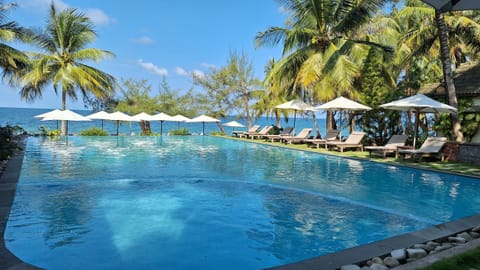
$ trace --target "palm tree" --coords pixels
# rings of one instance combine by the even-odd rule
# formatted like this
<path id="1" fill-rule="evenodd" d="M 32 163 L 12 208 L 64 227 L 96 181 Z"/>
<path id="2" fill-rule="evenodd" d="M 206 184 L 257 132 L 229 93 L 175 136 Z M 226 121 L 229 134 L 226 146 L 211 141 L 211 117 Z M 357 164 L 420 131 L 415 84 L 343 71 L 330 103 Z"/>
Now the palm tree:
<path id="1" fill-rule="evenodd" d="M 22 78 L 23 86 L 20 93 L 22 98 L 31 101 L 42 95 L 43 89 L 52 83 L 55 93 L 61 90 L 62 109 L 66 109 L 67 96 L 76 101 L 78 89 L 84 97 L 90 93 L 101 99 L 114 91 L 115 81 L 114 77 L 93 67 L 83 63 L 83 61 L 97 61 L 114 55 L 110 52 L 94 48 L 85 48 L 88 43 L 93 42 L 96 36 L 91 20 L 83 14 L 74 9 L 67 9 L 58 13 L 53 3 L 50 9 L 49 19 L 45 33 L 37 33 L 34 41 L 43 52 L 32 53 L 30 68 Z M 66 135 L 66 122 L 62 121 L 62 135 Z"/>
<path id="2" fill-rule="evenodd" d="M 442 13 L 429 7 L 419 0 L 407 0 L 405 6 L 400 12 L 402 16 L 410 18 L 416 17 L 418 21 L 412 28 L 408 40 L 416 40 L 415 50 L 412 51 L 412 56 L 429 55 L 438 59 L 439 54 L 442 64 L 443 78 L 445 82 L 448 96 L 447 97 L 449 104 L 455 107 L 458 105 L 455 88 L 453 83 L 452 60 L 454 60 L 456 66 L 460 65 L 461 60 L 465 55 L 469 53 L 473 56 L 478 55 L 480 43 L 480 24 L 475 17 L 477 13 L 469 11 L 465 12 L 458 11 L 453 13 Z M 453 131 L 457 141 L 463 141 L 463 135 L 461 131 L 460 121 L 457 114 L 452 114 Z"/>
<path id="3" fill-rule="evenodd" d="M 2 77 L 10 79 L 9 83 L 13 85 L 15 81 L 14 79 L 18 74 L 24 70 L 28 63 L 28 57 L 22 52 L 8 45 L 3 42 L 9 42 L 17 40 L 24 41 L 28 41 L 32 34 L 25 28 L 21 27 L 15 22 L 6 22 L 7 17 L 5 13 L 17 5 L 13 4 L 4 5 L 2 0 L 0 1 L 0 66 L 3 71 Z"/>
<path id="4" fill-rule="evenodd" d="M 290 15 L 285 27 L 272 27 L 263 32 L 257 33 L 256 40 L 258 46 L 275 45 L 283 41 L 283 57 L 269 75 L 280 84 L 286 80 L 291 80 L 293 84 L 292 90 L 301 87 L 303 94 L 308 94 L 320 101 L 326 101 L 340 95 L 345 94 L 353 98 L 356 94 L 355 81 L 360 73 L 359 65 L 367 54 L 369 46 L 377 46 L 383 49 L 389 49 L 360 38 L 355 32 L 366 22 L 388 1 L 382 0 L 360 1 L 320 0 L 279 0 L 282 5 L 289 11 Z M 327 114 L 327 128 L 332 127 L 333 119 L 331 114 Z"/>

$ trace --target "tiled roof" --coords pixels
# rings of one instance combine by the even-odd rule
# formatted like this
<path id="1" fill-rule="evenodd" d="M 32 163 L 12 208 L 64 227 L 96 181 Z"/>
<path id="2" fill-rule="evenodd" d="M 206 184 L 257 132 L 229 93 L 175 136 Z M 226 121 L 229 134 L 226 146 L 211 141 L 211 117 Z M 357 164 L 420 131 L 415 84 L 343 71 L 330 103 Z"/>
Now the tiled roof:
<path id="1" fill-rule="evenodd" d="M 457 97 L 480 97 L 480 64 L 475 62 L 473 63 L 465 63 L 456 69 L 454 73 L 454 80 Z M 432 96 L 445 96 L 445 89 L 443 81 L 442 83 L 432 83 L 423 85 L 419 90 L 418 93 L 420 93 Z"/>

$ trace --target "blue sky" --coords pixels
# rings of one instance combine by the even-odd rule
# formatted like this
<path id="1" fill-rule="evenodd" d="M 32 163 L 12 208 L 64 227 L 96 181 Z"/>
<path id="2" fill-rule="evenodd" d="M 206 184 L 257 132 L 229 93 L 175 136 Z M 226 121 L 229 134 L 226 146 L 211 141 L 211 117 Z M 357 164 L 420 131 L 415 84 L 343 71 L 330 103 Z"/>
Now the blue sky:
<path id="1" fill-rule="evenodd" d="M 58 8 L 76 8 L 90 17 L 95 24 L 98 35 L 97 41 L 89 46 L 110 51 L 117 56 L 113 59 L 108 59 L 98 63 L 88 63 L 113 75 L 118 79 L 124 78 L 147 79 L 152 86 L 155 94 L 164 75 L 172 88 L 182 91 L 188 90 L 192 85 L 189 75 L 193 72 L 201 73 L 207 71 L 208 67 L 225 65 L 230 51 L 244 51 L 253 63 L 258 78 L 263 79 L 264 64 L 271 58 L 279 58 L 282 48 L 255 48 L 254 39 L 257 32 L 265 30 L 270 26 L 282 26 L 286 17 L 281 11 L 280 5 L 274 0 L 249 0 L 237 1 L 215 0 L 186 0 L 182 1 L 152 0 L 127 1 L 121 0 L 54 0 Z M 8 13 L 9 20 L 13 20 L 26 27 L 44 28 L 48 14 L 48 10 L 51 0 L 17 0 L 18 7 Z M 55 95 L 52 88 L 45 89 L 43 98 L 31 103 L 26 103 L 19 98 L 18 89 L 12 89 L 3 84 L 0 90 L 0 107 L 60 108 L 61 102 L 60 96 Z M 67 100 L 67 108 L 83 109 L 83 102 Z M 13 46 L 25 50 L 35 50 L 34 48 L 18 45 Z M 5 5 L 13 1 L 4 1 Z"/>

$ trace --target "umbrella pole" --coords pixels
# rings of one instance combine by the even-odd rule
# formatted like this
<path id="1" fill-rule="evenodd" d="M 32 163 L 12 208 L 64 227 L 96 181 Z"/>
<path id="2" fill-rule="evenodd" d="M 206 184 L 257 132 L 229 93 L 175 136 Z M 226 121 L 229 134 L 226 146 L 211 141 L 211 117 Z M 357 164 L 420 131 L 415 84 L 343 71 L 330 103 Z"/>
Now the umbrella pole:
<path id="1" fill-rule="evenodd" d="M 296 122 L 296 116 L 297 110 L 294 110 L 294 119 L 293 128 L 295 128 Z"/>
<path id="2" fill-rule="evenodd" d="M 117 138 L 119 135 L 119 122 L 121 121 L 117 120 Z"/>
<path id="3" fill-rule="evenodd" d="M 102 118 L 101 123 L 101 127 L 103 131 L 104 128 L 104 121 Z"/>
<path id="4" fill-rule="evenodd" d="M 205 127 L 205 122 L 202 122 L 202 135 L 205 136 L 204 125 Z"/>
<path id="5" fill-rule="evenodd" d="M 163 133 L 163 121 L 160 121 L 161 124 L 160 135 L 164 134 Z"/>
<path id="6" fill-rule="evenodd" d="M 420 111 L 417 107 L 416 111 L 415 120 L 414 130 L 413 147 L 415 150 L 416 146 L 416 140 L 418 132 L 419 120 L 419 115 Z"/>

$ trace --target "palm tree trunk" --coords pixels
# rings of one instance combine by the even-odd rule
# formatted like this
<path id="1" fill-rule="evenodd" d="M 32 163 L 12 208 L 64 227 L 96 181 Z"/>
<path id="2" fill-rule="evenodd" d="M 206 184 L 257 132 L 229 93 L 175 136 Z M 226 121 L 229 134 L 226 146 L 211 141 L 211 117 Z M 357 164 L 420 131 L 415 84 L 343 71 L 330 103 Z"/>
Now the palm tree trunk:
<path id="1" fill-rule="evenodd" d="M 448 31 L 444 18 L 443 14 L 436 9 L 435 15 L 440 43 L 441 57 L 443 69 L 444 79 L 448 95 L 448 101 L 451 106 L 458 108 L 458 104 L 457 100 L 456 91 L 453 79 L 453 75 L 451 66 L 451 62 L 449 54 Z M 455 138 L 457 142 L 462 142 L 464 139 L 459 118 L 458 113 L 453 113 L 451 116 L 453 127 L 453 131 Z"/>
<path id="2" fill-rule="evenodd" d="M 312 112 L 312 119 L 314 123 L 314 128 L 316 132 L 316 134 L 315 138 L 321 138 L 321 135 L 319 130 L 318 123 L 315 113 L 316 112 Z"/>
<path id="3" fill-rule="evenodd" d="M 66 120 L 62 120 L 61 127 L 61 134 L 62 136 L 66 136 L 68 135 L 67 132 L 68 132 L 67 127 L 67 122 Z M 64 89 L 62 92 L 62 110 L 66 110 L 66 92 Z"/>

